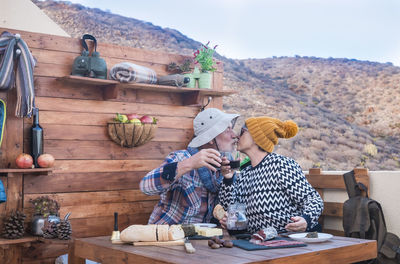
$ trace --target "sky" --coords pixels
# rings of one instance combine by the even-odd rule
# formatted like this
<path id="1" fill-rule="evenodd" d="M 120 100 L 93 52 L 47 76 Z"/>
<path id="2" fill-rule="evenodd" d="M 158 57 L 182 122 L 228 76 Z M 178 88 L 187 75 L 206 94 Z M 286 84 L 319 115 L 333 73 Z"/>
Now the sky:
<path id="1" fill-rule="evenodd" d="M 331 57 L 375 61 L 384 63 L 391 62 L 396 66 L 400 66 L 400 0 L 195 0 L 94 0 L 68 0 L 73 3 L 79 3 L 86 6 L 145 21 L 161 27 L 175 29 L 190 38 L 203 43 L 211 42 L 211 47 L 218 44 L 217 52 L 229 58 L 239 59 L 256 58 L 264 58 L 276 56 L 313 56 L 325 58 Z"/>

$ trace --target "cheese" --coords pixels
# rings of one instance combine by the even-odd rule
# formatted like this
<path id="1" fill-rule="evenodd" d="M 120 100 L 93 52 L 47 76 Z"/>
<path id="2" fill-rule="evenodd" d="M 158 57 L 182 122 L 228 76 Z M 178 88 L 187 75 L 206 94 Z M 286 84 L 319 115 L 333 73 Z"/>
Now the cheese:
<path id="1" fill-rule="evenodd" d="M 222 229 L 218 228 L 217 228 L 199 227 L 197 230 L 198 235 L 199 235 L 207 237 L 218 236 L 222 236 L 223 234 L 223 233 Z"/>

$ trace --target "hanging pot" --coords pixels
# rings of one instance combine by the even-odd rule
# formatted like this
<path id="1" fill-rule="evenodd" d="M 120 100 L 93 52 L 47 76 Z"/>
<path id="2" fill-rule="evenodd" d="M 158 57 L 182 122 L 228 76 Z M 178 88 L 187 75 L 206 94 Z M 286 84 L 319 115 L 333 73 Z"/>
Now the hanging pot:
<path id="1" fill-rule="evenodd" d="M 43 236 L 43 229 L 45 221 L 58 223 L 60 222 L 60 218 L 58 216 L 54 215 L 50 215 L 46 218 L 42 215 L 34 215 L 32 221 L 32 234 L 36 236 Z"/>

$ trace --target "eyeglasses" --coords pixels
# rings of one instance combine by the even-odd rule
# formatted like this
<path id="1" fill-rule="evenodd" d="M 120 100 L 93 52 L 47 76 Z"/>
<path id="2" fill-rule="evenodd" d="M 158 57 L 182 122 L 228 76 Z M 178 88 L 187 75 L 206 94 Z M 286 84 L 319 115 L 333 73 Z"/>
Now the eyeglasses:
<path id="1" fill-rule="evenodd" d="M 244 132 L 248 131 L 248 129 L 244 127 L 241 128 L 240 136 L 242 136 Z"/>

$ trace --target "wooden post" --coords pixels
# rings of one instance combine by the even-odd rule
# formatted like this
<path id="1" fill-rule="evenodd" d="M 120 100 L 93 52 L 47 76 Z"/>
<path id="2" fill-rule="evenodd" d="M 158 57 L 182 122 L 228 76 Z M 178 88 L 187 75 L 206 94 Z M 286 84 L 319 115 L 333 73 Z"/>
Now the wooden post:
<path id="1" fill-rule="evenodd" d="M 6 104 L 7 109 L 6 114 L 6 123 L 3 138 L 2 157 L 0 166 L 3 168 L 16 167 L 15 160 L 18 155 L 23 152 L 23 119 L 15 116 L 15 110 L 17 99 L 16 89 L 11 89 L 7 94 L 7 99 Z M 22 197 L 23 193 L 22 186 L 23 181 L 22 178 L 22 174 L 18 174 L 9 173 L 7 179 L 7 201 L 0 206 L 0 215 L 9 216 L 11 212 L 18 210 L 22 211 Z M 22 248 L 14 245 L 9 247 L 9 249 L 2 251 L 5 253 L 0 255 L 0 263 L 21 263 L 21 256 Z M 2 220 L 0 225 L 3 226 Z"/>

